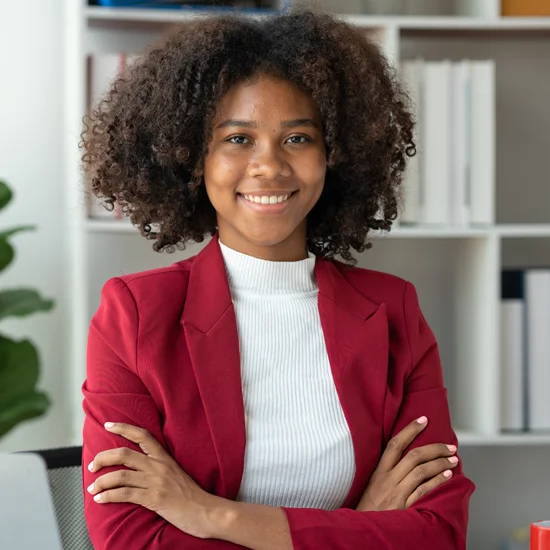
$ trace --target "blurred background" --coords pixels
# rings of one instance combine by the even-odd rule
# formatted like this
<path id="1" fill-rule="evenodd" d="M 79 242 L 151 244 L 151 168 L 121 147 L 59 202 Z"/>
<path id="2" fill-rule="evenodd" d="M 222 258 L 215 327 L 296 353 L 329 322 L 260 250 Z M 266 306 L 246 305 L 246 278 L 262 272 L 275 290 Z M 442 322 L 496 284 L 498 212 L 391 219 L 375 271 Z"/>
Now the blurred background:
<path id="1" fill-rule="evenodd" d="M 526 547 L 524 528 L 533 521 L 550 519 L 550 481 L 546 470 L 550 461 L 550 270 L 550 178 L 547 167 L 550 144 L 550 2 L 541 0 L 327 0 L 315 4 L 340 14 L 377 40 L 414 102 L 419 154 L 409 163 L 404 183 L 405 207 L 390 235 L 372 235 L 373 249 L 359 256 L 359 265 L 397 274 L 415 283 L 424 312 L 438 339 L 454 424 L 465 470 L 478 486 L 472 504 L 468 550 Z M 81 444 L 82 418 L 80 387 L 85 376 L 85 349 L 89 321 L 98 305 L 101 287 L 109 277 L 172 263 L 199 251 L 198 245 L 174 254 L 158 254 L 116 210 L 110 213 L 87 197 L 80 175 L 78 145 L 82 116 L 102 95 L 118 72 L 123 71 L 172 23 L 192 15 L 199 9 L 231 9 L 235 2 L 192 6 L 188 3 L 63 0 L 27 0 L 24 4 L 0 0 L 0 66 L 3 76 L 0 87 L 0 377 L 0 451 L 54 448 Z M 285 8 L 278 0 L 237 4 L 240 9 L 259 14 Z M 10 230 L 33 225 L 34 230 Z"/>

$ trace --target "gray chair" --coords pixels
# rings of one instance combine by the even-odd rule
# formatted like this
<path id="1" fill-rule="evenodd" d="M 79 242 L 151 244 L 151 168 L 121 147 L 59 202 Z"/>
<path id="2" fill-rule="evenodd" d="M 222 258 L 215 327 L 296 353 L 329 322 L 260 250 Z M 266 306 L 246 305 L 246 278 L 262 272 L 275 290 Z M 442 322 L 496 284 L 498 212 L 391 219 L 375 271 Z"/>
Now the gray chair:
<path id="1" fill-rule="evenodd" d="M 84 514 L 82 478 L 81 468 L 82 454 L 82 447 L 78 446 L 32 451 L 41 456 L 47 465 L 48 477 L 57 522 L 62 544 L 64 550 L 93 550 L 93 546 L 90 540 Z"/>

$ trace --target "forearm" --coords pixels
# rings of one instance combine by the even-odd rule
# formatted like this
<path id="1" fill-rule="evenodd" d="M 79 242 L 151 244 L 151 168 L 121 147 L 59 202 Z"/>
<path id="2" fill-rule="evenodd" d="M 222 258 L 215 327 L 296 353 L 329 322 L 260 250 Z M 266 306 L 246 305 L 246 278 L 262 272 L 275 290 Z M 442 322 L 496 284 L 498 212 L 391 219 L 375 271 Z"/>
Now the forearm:
<path id="1" fill-rule="evenodd" d="M 257 504 L 251 504 L 224 500 L 219 506 L 213 515 L 216 528 L 214 537 L 219 539 L 238 544 L 253 550 L 293 550 L 289 526 L 284 511 L 280 508 Z"/>

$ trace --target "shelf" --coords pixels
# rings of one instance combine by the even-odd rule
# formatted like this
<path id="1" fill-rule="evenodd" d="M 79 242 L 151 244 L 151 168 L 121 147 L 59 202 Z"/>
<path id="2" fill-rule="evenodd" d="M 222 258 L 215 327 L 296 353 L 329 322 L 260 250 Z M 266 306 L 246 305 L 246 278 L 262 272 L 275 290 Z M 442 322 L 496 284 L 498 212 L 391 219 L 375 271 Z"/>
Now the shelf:
<path id="1" fill-rule="evenodd" d="M 449 228 L 411 227 L 399 227 L 388 233 L 371 233 L 370 238 L 467 238 L 484 237 L 490 234 L 491 229 Z M 94 219 L 86 220 L 86 228 L 89 233 L 134 233 L 139 234 L 138 229 L 132 225 L 126 220 L 115 221 Z"/>
<path id="2" fill-rule="evenodd" d="M 550 237 L 550 224 L 531 224 L 526 223 L 522 224 L 507 224 L 497 225 L 497 231 L 501 237 L 525 238 L 532 237 Z"/>
<path id="3" fill-rule="evenodd" d="M 485 237 L 490 234 L 491 228 L 458 228 L 454 227 L 404 226 L 400 226 L 387 233 L 382 232 L 378 233 L 371 233 L 369 237 L 384 238 L 474 238 Z"/>
<path id="4" fill-rule="evenodd" d="M 465 446 L 524 446 L 550 445 L 550 433 L 537 434 L 529 433 L 485 435 L 466 432 L 462 432 L 458 431 L 457 435 L 460 445 Z"/>
<path id="5" fill-rule="evenodd" d="M 452 31 L 509 31 L 542 30 L 546 31 L 550 30 L 550 17 L 501 17 L 490 19 L 471 17 L 464 17 L 420 17 L 400 18 L 396 20 L 396 25 L 404 31 L 441 31 L 445 30 Z M 389 24 L 392 18 L 386 18 Z"/>
<path id="6" fill-rule="evenodd" d="M 139 234 L 139 230 L 127 220 L 113 221 L 108 220 L 90 219 L 85 222 L 87 232 L 92 233 L 132 233 Z"/>
<path id="7" fill-rule="evenodd" d="M 550 224 L 505 224 L 486 228 L 420 227 L 414 227 L 400 226 L 394 229 L 389 233 L 382 232 L 369 234 L 371 238 L 475 238 L 485 237 L 495 233 L 499 236 L 511 238 L 550 237 Z M 86 220 L 86 228 L 88 232 L 127 233 L 139 233 L 137 229 L 126 220 L 115 221 L 95 219 Z"/>
<path id="8" fill-rule="evenodd" d="M 85 8 L 85 15 L 88 21 L 94 22 L 106 22 L 115 21 L 124 22 L 167 23 L 167 24 L 179 22 L 214 13 L 218 13 L 214 10 L 184 9 L 154 9 L 112 8 L 95 6 Z M 266 10 L 266 12 L 258 13 L 257 17 L 270 14 L 270 12 Z"/>
<path id="9" fill-rule="evenodd" d="M 510 31 L 540 30 L 550 31 L 550 17 L 502 17 L 491 19 L 472 17 L 450 16 L 426 16 L 422 17 L 412 16 L 380 16 L 358 15 L 342 15 L 341 18 L 355 25 L 366 28 L 396 27 L 404 31 Z M 130 22 L 165 23 L 172 23 L 211 13 L 213 11 L 161 9 L 138 9 L 96 7 L 86 7 L 85 13 L 87 20 L 91 22 L 107 22 L 111 21 Z M 259 18 L 270 13 L 266 12 L 257 14 Z"/>

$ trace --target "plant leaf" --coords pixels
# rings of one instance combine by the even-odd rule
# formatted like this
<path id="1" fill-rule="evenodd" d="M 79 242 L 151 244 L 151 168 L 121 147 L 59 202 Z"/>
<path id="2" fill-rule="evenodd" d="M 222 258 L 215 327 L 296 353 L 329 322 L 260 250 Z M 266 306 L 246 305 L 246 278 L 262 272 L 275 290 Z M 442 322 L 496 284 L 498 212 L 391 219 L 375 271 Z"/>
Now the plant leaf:
<path id="1" fill-rule="evenodd" d="M 19 397 L 15 402 L 5 407 L 0 404 L 0 438 L 20 423 L 43 415 L 48 410 L 51 405 L 50 399 L 43 391 L 32 390 L 24 395 Z"/>
<path id="2" fill-rule="evenodd" d="M 14 250 L 10 243 L 5 240 L 0 240 L 0 271 L 3 271 L 12 261 L 14 257 Z"/>
<path id="3" fill-rule="evenodd" d="M 35 228 L 37 227 L 28 225 L 26 226 L 18 226 L 14 228 L 0 232 L 0 239 L 6 239 L 19 232 L 27 231 L 31 231 L 37 229 Z"/>
<path id="4" fill-rule="evenodd" d="M 13 194 L 6 182 L 0 180 L 0 210 L 2 209 L 11 201 Z"/>
<path id="5" fill-rule="evenodd" d="M 53 306 L 53 301 L 43 299 L 36 290 L 29 289 L 15 289 L 11 290 L 0 291 L 0 319 L 10 316 L 15 316 L 19 317 L 24 316 L 41 311 L 49 311 Z"/>
<path id="6" fill-rule="evenodd" d="M 4 336 L 0 336 L 0 410 L 17 401 L 20 397 L 25 395 L 32 391 L 37 383 L 39 372 L 39 364 L 38 355 L 35 347 L 29 340 L 15 341 Z"/>

